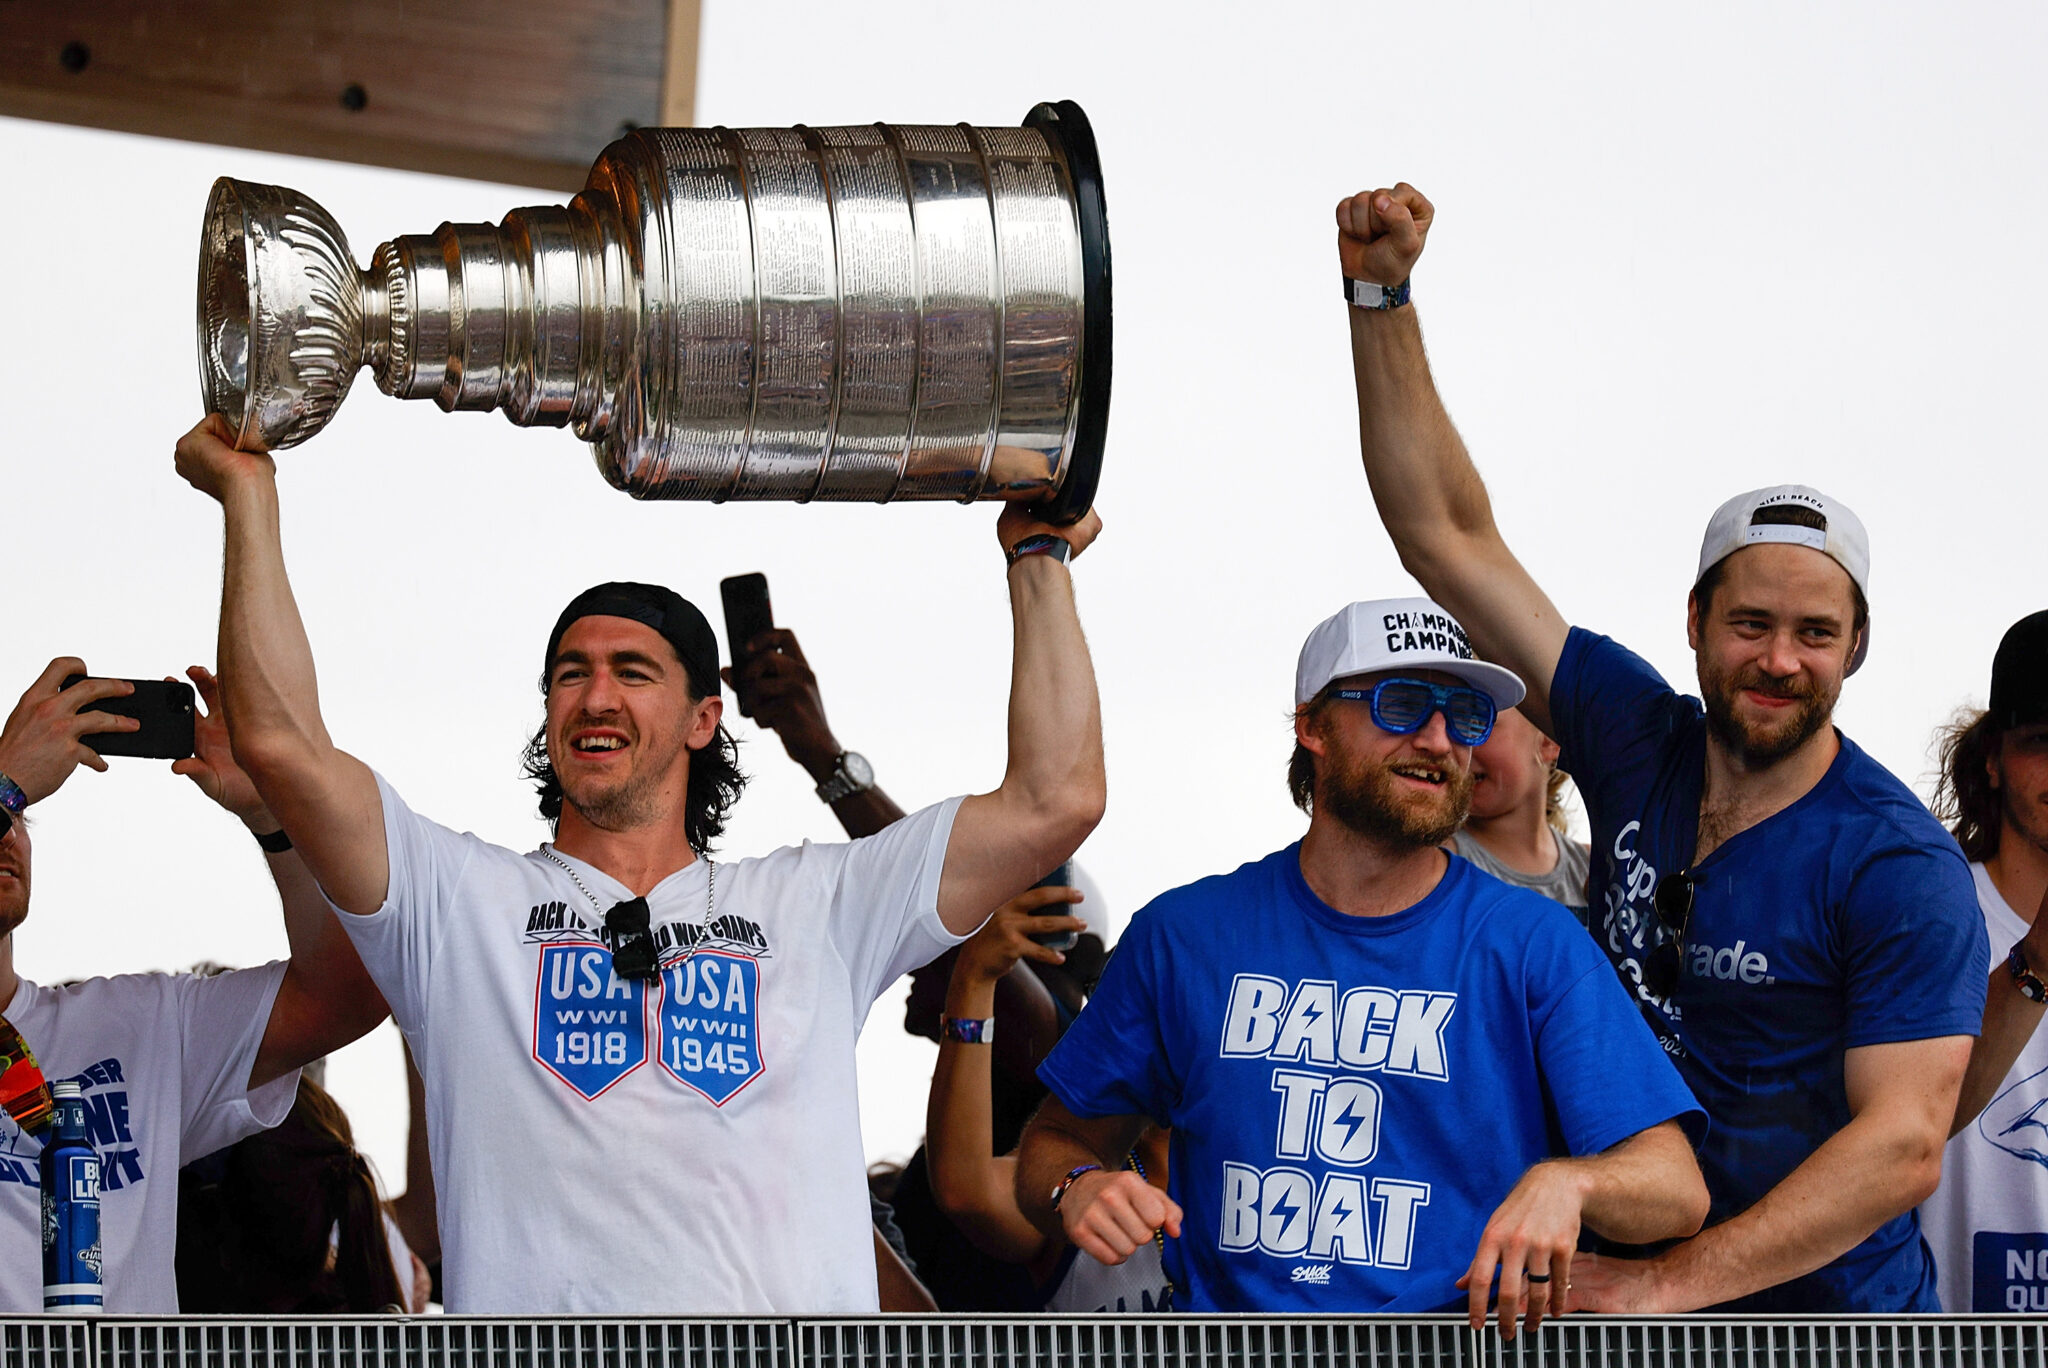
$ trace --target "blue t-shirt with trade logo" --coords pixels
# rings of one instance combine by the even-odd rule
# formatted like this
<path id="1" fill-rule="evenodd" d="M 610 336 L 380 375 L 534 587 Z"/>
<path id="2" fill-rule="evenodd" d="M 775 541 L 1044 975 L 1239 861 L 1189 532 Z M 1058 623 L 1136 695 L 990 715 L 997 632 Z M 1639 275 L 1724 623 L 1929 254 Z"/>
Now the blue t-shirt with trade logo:
<path id="1" fill-rule="evenodd" d="M 1298 843 L 1257 863 L 1162 894 L 1132 919 L 1090 1003 L 1041 1067 L 1041 1077 L 1077 1116 L 1147 1115 L 1172 1128 L 1169 1191 L 1184 1210 L 1183 1235 L 1164 1246 L 1177 1309 L 1197 1311 L 1425 1311 L 1463 1303 L 1455 1282 L 1471 1264 L 1484 1223 L 1531 1164 L 1550 1156 L 1594 1154 L 1666 1120 L 1700 1113 L 1586 933 L 1562 906 L 1494 879 L 1453 855 L 1436 889 L 1414 906 L 1386 917 L 1350 917 L 1324 904 L 1301 876 Z"/>
<path id="2" fill-rule="evenodd" d="M 1641 988 L 1642 963 L 1665 934 L 1652 902 L 1659 879 L 1690 866 L 1696 842 L 1708 726 L 1699 700 L 1677 694 L 1647 663 L 1609 639 L 1574 627 L 1559 662 L 1549 698 L 1562 759 L 1586 801 L 1592 833 L 1591 927 L 1712 1122 L 1699 1156 L 1712 1199 L 1709 1226 L 1751 1207 L 1851 1119 L 1843 1074 L 1846 1049 L 1979 1032 L 1988 973 L 1988 950 L 1970 873 L 1958 847 L 1910 790 L 1845 737 L 1825 777 L 1791 806 L 1729 839 L 1693 869 L 1695 896 L 1678 986 L 1668 1001 Z M 1742 1312 L 1938 1312 L 1933 1266 L 1911 1210 L 1888 1221 L 1854 1249 L 1813 1273 L 1728 1305 Z"/>

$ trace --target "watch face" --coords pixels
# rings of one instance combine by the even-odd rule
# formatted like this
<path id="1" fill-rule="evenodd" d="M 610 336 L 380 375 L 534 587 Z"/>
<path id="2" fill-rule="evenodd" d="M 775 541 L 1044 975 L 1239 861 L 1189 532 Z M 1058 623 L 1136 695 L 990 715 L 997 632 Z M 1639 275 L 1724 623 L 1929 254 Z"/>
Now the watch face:
<path id="1" fill-rule="evenodd" d="M 863 790 L 871 787 L 874 781 L 874 773 L 868 761 L 858 753 L 849 751 L 844 754 L 841 763 L 841 768 L 846 777 L 859 789 Z"/>

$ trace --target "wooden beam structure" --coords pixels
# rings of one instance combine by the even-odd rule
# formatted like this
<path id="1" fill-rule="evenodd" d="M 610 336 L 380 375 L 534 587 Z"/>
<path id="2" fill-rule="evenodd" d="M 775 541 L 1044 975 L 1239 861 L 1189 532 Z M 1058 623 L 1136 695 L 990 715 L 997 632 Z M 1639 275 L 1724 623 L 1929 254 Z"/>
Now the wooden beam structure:
<path id="1" fill-rule="evenodd" d="M 0 114 L 570 191 L 580 189 L 589 165 L 608 142 L 634 126 L 693 122 L 699 0 L 148 0 L 0 0 Z"/>

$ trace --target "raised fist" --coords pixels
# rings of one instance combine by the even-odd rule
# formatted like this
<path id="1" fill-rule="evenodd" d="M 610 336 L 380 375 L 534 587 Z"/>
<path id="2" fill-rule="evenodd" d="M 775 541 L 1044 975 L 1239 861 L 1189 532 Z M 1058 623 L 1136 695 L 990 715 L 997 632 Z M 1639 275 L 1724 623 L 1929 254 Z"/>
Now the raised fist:
<path id="1" fill-rule="evenodd" d="M 1422 251 L 1433 217 L 1433 206 L 1412 186 L 1403 181 L 1392 188 L 1354 194 L 1340 202 L 1336 209 L 1340 262 L 1345 276 L 1393 288 L 1408 278 Z"/>

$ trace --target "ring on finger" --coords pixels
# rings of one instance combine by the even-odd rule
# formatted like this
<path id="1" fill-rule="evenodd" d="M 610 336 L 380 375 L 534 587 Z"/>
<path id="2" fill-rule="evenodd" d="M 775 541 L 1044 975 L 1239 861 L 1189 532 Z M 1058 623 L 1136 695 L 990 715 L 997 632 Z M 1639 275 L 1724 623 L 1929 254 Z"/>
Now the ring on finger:
<path id="1" fill-rule="evenodd" d="M 1525 1270 L 1525 1278 L 1527 1282 L 1535 1284 L 1548 1284 L 1551 1280 L 1551 1276 L 1548 1272 L 1538 1273 Z"/>

